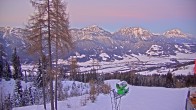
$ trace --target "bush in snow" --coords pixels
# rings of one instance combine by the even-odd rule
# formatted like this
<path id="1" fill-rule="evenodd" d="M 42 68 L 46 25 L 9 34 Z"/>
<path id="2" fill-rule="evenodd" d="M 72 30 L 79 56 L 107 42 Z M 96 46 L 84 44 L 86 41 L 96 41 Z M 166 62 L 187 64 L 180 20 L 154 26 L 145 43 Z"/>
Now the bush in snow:
<path id="1" fill-rule="evenodd" d="M 111 90 L 111 86 L 108 84 L 102 84 L 101 88 L 101 92 L 104 94 L 109 94 Z"/>
<path id="2" fill-rule="evenodd" d="M 65 99 L 65 96 L 63 92 L 63 85 L 61 81 L 59 79 L 57 82 L 57 90 L 58 92 L 57 93 L 58 101 L 61 101 Z"/>
<path id="3" fill-rule="evenodd" d="M 66 86 L 63 90 L 65 98 L 65 100 L 69 97 L 68 90 L 69 92 L 70 86 Z"/>
<path id="4" fill-rule="evenodd" d="M 70 90 L 70 95 L 71 97 L 75 96 L 79 96 L 80 94 L 80 89 L 78 85 L 76 85 L 75 80 L 72 84 L 71 91 Z"/>
<path id="5" fill-rule="evenodd" d="M 92 103 L 94 103 L 96 99 L 96 95 L 97 93 L 96 89 L 95 82 L 94 80 L 90 80 L 89 85 L 90 83 L 90 99 Z"/>
<path id="6" fill-rule="evenodd" d="M 84 97 L 81 97 L 80 102 L 81 106 L 86 106 L 88 99 L 85 94 Z"/>
<path id="7" fill-rule="evenodd" d="M 10 94 L 9 93 L 8 97 L 5 98 L 4 105 L 4 110 L 12 110 L 12 106 Z"/>
<path id="8" fill-rule="evenodd" d="M 67 103 L 67 108 L 71 108 L 71 105 Z"/>

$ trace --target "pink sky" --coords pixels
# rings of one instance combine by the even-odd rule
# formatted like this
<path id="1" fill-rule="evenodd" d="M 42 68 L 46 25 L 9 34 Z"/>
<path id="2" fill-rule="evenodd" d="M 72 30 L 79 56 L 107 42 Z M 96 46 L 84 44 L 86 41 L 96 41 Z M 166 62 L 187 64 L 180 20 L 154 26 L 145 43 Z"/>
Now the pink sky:
<path id="1" fill-rule="evenodd" d="M 70 27 L 80 28 L 95 24 L 100 26 L 110 31 L 115 31 L 123 27 L 130 27 L 139 26 L 150 30 L 153 32 L 158 32 L 160 33 L 170 29 L 177 28 L 189 33 L 196 35 L 196 0 L 66 0 L 68 7 L 68 12 L 70 16 Z M 0 0 L 0 26 L 10 26 L 19 27 L 23 26 L 26 22 L 29 16 L 33 10 L 28 0 Z"/>
<path id="2" fill-rule="evenodd" d="M 138 19 L 149 20 L 170 19 L 174 19 L 172 18 L 179 19 L 177 18 L 183 19 L 190 18 L 194 18 L 196 17 L 196 13 L 194 12 L 196 9 L 196 1 L 194 0 L 99 0 L 92 2 L 92 0 L 70 0 L 70 2 L 68 6 L 71 14 L 72 20 L 77 21 L 81 21 L 80 17 L 85 18 L 87 19 L 83 21 L 94 20 L 94 21 L 105 20 L 103 21 L 111 20 L 111 18 L 113 18 L 117 20 L 122 19 L 133 19 L 131 18 Z M 89 17 L 94 19 L 88 19 Z"/>

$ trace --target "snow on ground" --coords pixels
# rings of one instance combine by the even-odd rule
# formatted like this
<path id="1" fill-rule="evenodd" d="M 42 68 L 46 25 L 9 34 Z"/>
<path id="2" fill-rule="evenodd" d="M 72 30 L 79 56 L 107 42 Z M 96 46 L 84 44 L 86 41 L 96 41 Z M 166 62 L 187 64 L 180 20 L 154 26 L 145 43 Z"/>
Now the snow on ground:
<path id="1" fill-rule="evenodd" d="M 134 54 L 130 55 L 125 55 L 121 58 L 123 58 L 123 60 L 116 60 L 108 62 L 109 61 L 104 61 L 98 62 L 98 65 L 100 65 L 94 68 L 98 68 L 98 72 L 101 73 L 123 72 L 126 72 L 132 70 L 139 70 L 142 68 L 154 67 L 168 64 L 169 63 L 176 63 L 170 59 L 174 59 L 177 61 L 181 63 L 183 62 L 192 61 L 196 58 L 196 53 L 191 53 L 187 54 L 181 53 L 177 53 L 177 55 L 172 55 L 168 57 L 157 57 L 142 55 L 143 54 L 137 55 Z M 92 59 L 86 62 L 78 62 L 78 64 L 80 72 L 85 72 L 90 71 L 93 67 L 93 61 Z M 186 75 L 193 71 L 193 65 L 191 66 L 187 66 L 187 68 L 182 69 L 175 72 L 176 75 L 181 74 Z M 153 73 L 160 74 L 168 74 L 166 73 L 170 70 L 168 69 L 164 69 L 163 67 L 163 69 L 159 71 L 160 70 L 149 71 L 141 72 L 141 74 L 155 74 Z M 35 66 L 31 65 L 22 65 L 22 69 L 25 70 L 31 70 L 37 71 Z M 58 63 L 67 65 L 69 64 L 68 61 L 67 61 L 60 59 L 59 59 Z M 100 55 L 103 59 L 104 60 L 108 60 L 106 59 L 110 57 L 105 53 L 100 54 Z M 27 71 L 27 75 L 28 74 L 30 73 Z M 24 75 L 24 71 L 23 70 L 23 73 Z"/>
<path id="2" fill-rule="evenodd" d="M 163 54 L 163 49 L 162 51 L 163 48 L 161 46 L 157 45 L 152 45 L 149 50 L 146 51 L 146 53 L 147 55 L 156 56 Z"/>
<path id="3" fill-rule="evenodd" d="M 187 54 L 181 53 L 177 53 L 177 55 L 175 56 L 170 56 L 170 58 L 178 58 L 176 59 L 180 60 L 188 61 L 196 59 L 196 53 Z"/>
<path id="4" fill-rule="evenodd" d="M 173 89 L 173 88 L 153 87 L 141 87 L 128 85 L 130 90 L 129 93 L 125 96 L 122 97 L 120 105 L 120 109 L 123 110 L 183 110 L 185 109 L 186 99 L 188 91 L 188 88 L 184 88 L 178 89 L 180 88 Z M 110 95 L 106 95 L 100 94 L 95 102 L 96 103 L 90 103 L 92 102 L 88 101 L 86 106 L 82 106 L 81 107 L 80 102 L 82 98 L 87 97 L 85 96 L 73 97 L 68 99 L 68 100 L 58 102 L 58 110 L 107 110 L 112 110 Z M 34 106 L 30 106 L 14 108 L 13 110 L 44 110 L 42 105 L 32 105 Z M 114 88 L 116 83 L 120 80 L 109 80 L 105 82 L 111 84 L 112 88 Z M 50 104 L 47 104 L 47 110 L 50 110 Z M 71 106 L 71 108 L 67 108 L 67 104 Z"/>
<path id="5" fill-rule="evenodd" d="M 4 96 L 8 96 L 8 94 L 12 95 L 14 92 L 15 85 L 15 81 L 16 80 L 12 79 L 9 81 L 5 81 L 5 79 L 2 79 L 2 81 L 0 81 L 0 88 Z M 21 83 L 23 90 L 27 87 L 27 88 L 31 86 L 32 88 L 33 83 L 31 82 L 26 83 L 23 81 L 21 81 Z"/>
<path id="6" fill-rule="evenodd" d="M 98 71 L 100 73 L 105 73 L 120 72 L 124 72 L 132 70 L 139 70 L 142 68 L 154 67 L 159 66 L 163 66 L 170 63 L 175 63 L 177 62 L 170 60 L 172 59 L 176 59 L 176 61 L 180 62 L 180 63 L 189 61 L 193 61 L 196 57 L 196 53 L 189 54 L 177 53 L 177 55 L 176 56 L 162 57 L 155 57 L 143 55 L 137 55 L 133 54 L 131 55 L 127 55 L 123 56 L 123 60 L 116 60 L 109 62 L 104 61 L 97 63 L 100 65 Z M 173 72 L 176 75 L 182 74 L 183 75 L 192 74 L 193 72 L 193 65 L 189 65 L 184 68 Z M 80 67 L 80 71 L 83 72 L 88 71 L 92 69 L 92 60 L 89 60 L 91 61 L 77 63 Z M 160 68 L 160 69 L 152 71 L 148 71 L 140 72 L 138 73 L 145 74 L 167 74 L 168 70 L 174 70 L 170 68 Z"/>
<path id="7" fill-rule="evenodd" d="M 102 53 L 99 55 L 102 59 L 102 60 L 106 61 L 109 57 L 110 58 L 108 54 L 104 53 Z"/>
<path id="8" fill-rule="evenodd" d="M 158 74 L 167 74 L 169 70 L 171 72 L 172 72 L 173 75 L 193 75 L 194 73 L 194 65 L 189 65 L 187 66 L 178 68 L 178 70 L 173 71 L 173 69 L 163 68 L 151 71 L 146 71 L 138 72 L 137 74 L 147 75 Z"/>
<path id="9" fill-rule="evenodd" d="M 182 67 L 177 70 L 173 72 L 173 74 L 178 75 L 193 75 L 194 71 L 194 65 L 190 65 L 188 66 Z"/>

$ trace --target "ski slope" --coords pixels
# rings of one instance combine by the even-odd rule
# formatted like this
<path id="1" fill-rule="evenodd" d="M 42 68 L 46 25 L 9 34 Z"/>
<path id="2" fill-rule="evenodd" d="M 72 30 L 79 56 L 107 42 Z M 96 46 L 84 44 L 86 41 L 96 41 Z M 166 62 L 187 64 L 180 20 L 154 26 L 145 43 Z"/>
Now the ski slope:
<path id="1" fill-rule="evenodd" d="M 185 109 L 187 93 L 188 93 L 188 88 L 179 88 L 173 89 L 173 88 L 153 87 L 145 87 L 133 86 L 129 85 L 130 92 L 126 95 L 127 96 L 122 97 L 120 105 L 120 110 L 183 110 Z M 100 94 L 95 102 L 96 103 L 90 103 L 92 102 L 88 101 L 86 106 L 81 106 L 80 102 L 82 98 L 83 98 L 88 96 L 82 96 L 69 98 L 68 100 L 58 102 L 58 110 L 112 110 L 111 100 L 110 99 L 110 95 L 106 95 Z M 13 110 L 44 110 L 42 105 L 32 105 L 34 106 L 30 106 L 14 108 Z M 112 88 L 114 88 L 115 84 L 120 80 L 109 80 L 105 82 L 111 84 Z M 50 104 L 47 104 L 47 110 L 50 110 Z M 71 106 L 71 108 L 67 108 L 67 104 Z"/>

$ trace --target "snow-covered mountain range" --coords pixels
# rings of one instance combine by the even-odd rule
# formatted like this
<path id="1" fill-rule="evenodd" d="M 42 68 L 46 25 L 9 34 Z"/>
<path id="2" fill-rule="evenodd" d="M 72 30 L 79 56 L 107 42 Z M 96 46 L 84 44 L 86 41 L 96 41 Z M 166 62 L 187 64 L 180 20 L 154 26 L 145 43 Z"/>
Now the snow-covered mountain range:
<path id="1" fill-rule="evenodd" d="M 196 37 L 189 34 L 183 33 L 180 29 L 175 29 L 169 30 L 162 34 L 154 34 L 147 30 L 140 27 L 128 27 L 120 29 L 113 33 L 107 31 L 100 27 L 96 25 L 91 26 L 80 29 L 71 29 L 71 35 L 73 36 L 73 40 L 75 44 L 75 49 L 69 53 L 67 57 L 63 56 L 62 58 L 67 58 L 71 55 L 73 56 L 77 56 L 79 61 L 87 61 L 93 58 L 95 58 L 101 61 L 103 60 L 108 61 L 115 60 L 115 59 L 119 60 L 123 59 L 123 55 L 142 54 L 153 56 L 167 56 L 174 55 L 177 53 L 196 53 Z M 0 44 L 3 45 L 5 53 L 7 53 L 7 57 L 10 58 L 13 50 L 16 47 L 20 56 L 22 61 L 30 60 L 36 56 L 30 57 L 26 52 L 25 48 L 27 44 L 25 38 L 24 30 L 19 28 L 4 27 L 0 27 Z M 103 53 L 107 55 L 107 58 L 103 57 Z M 80 57 L 81 54 L 84 57 Z"/>
<path id="2" fill-rule="evenodd" d="M 185 34 L 178 29 L 173 29 L 169 31 L 168 31 L 162 34 L 165 35 L 167 37 L 180 37 L 185 38 L 189 35 Z"/>

